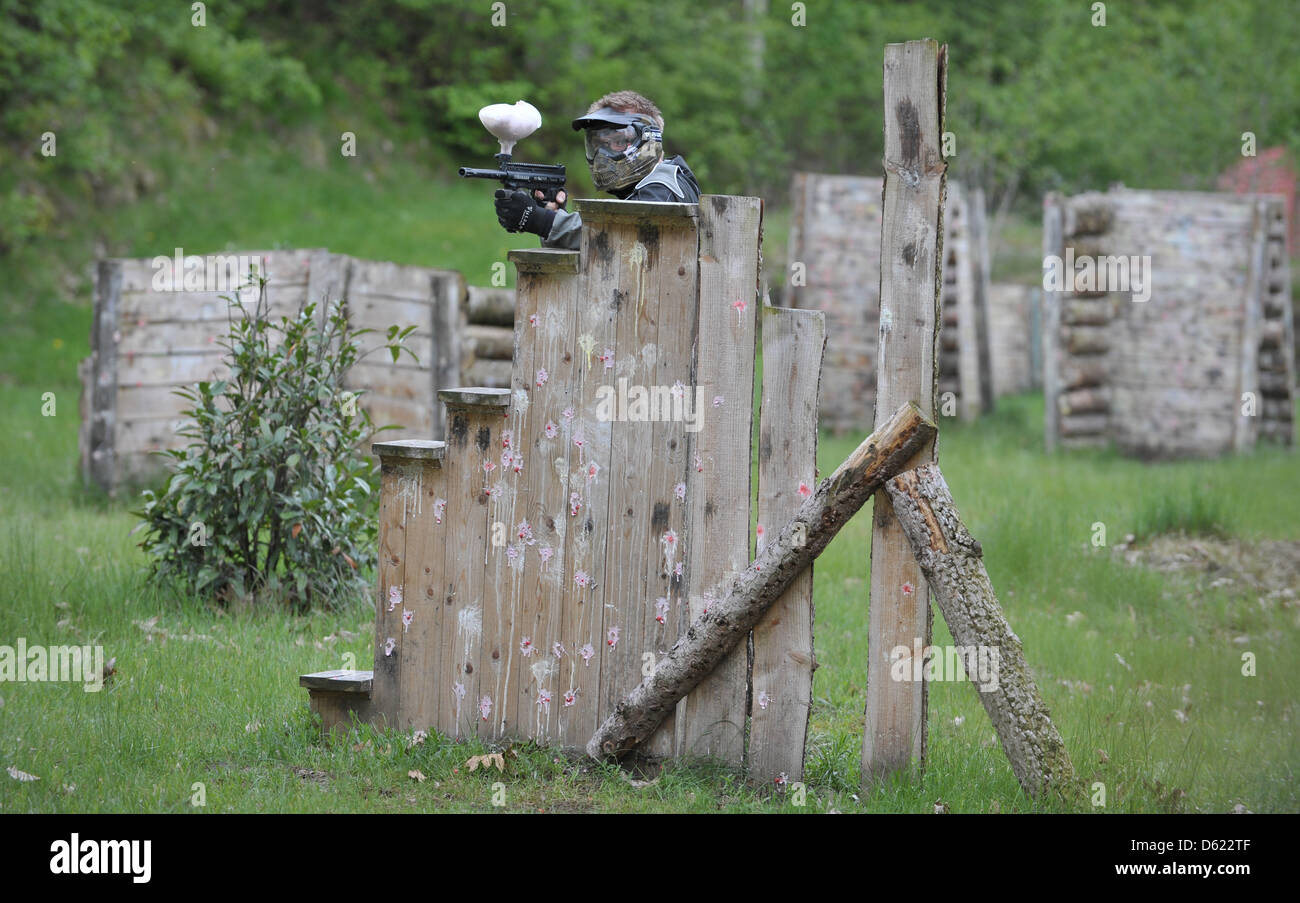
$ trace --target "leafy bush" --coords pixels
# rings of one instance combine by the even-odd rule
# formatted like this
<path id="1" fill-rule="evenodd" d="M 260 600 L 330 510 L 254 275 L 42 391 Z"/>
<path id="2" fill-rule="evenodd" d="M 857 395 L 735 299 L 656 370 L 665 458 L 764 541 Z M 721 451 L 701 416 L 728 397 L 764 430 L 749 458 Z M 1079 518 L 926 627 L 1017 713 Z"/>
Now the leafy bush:
<path id="1" fill-rule="evenodd" d="M 146 534 L 141 546 L 151 558 L 151 575 L 171 580 L 204 599 L 281 601 L 303 610 L 318 602 L 331 606 L 360 591 L 373 558 L 376 534 L 378 473 L 359 446 L 375 433 L 369 415 L 343 385 L 347 371 L 361 356 L 357 337 L 372 330 L 352 330 L 339 304 L 307 305 L 274 326 L 267 310 L 265 279 L 260 279 L 256 309 L 250 313 L 237 301 L 229 298 L 231 322 L 226 358 L 227 378 L 175 391 L 193 404 L 184 414 L 194 422 L 181 432 L 194 440 L 185 448 L 162 452 L 174 459 L 175 471 L 161 495 L 146 490 L 142 512 Z M 410 328 L 390 327 L 385 346 L 396 360 Z"/>

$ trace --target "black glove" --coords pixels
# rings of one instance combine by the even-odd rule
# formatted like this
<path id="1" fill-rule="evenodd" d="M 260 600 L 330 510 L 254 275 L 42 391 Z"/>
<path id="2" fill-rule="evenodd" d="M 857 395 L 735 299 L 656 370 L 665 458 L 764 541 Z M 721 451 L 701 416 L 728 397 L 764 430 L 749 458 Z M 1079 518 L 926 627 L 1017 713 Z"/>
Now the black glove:
<path id="1" fill-rule="evenodd" d="M 495 193 L 495 205 L 498 219 L 502 227 L 512 233 L 524 231 L 536 234 L 544 238 L 551 230 L 556 212 L 538 203 L 522 190 L 509 191 L 499 188 Z"/>

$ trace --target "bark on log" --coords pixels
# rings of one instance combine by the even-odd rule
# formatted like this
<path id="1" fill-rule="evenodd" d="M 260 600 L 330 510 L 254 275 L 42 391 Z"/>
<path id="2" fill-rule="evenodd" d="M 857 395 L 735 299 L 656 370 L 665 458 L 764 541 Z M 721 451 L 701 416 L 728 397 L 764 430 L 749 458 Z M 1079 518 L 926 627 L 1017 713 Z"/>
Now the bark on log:
<path id="1" fill-rule="evenodd" d="M 1071 781 L 1074 773 L 1068 752 L 1034 683 L 1019 640 L 1004 617 L 982 560 L 982 549 L 963 524 L 937 464 L 926 464 L 890 479 L 885 485 L 895 512 L 957 646 L 997 650 L 992 679 L 977 687 L 981 702 L 988 713 L 1019 782 L 1029 795 L 1038 799 L 1047 789 L 1061 789 Z"/>
<path id="2" fill-rule="evenodd" d="M 467 320 L 470 324 L 512 327 L 514 323 L 515 303 L 515 291 L 508 289 L 473 286 L 467 288 Z"/>
<path id="3" fill-rule="evenodd" d="M 746 635 L 795 578 L 820 553 L 854 513 L 890 478 L 909 462 L 936 435 L 936 428 L 912 402 L 902 405 L 887 422 L 865 439 L 828 479 L 823 480 L 779 534 L 767 540 L 762 554 L 734 580 L 728 594 L 702 614 L 643 681 L 625 697 L 587 743 L 587 751 L 593 758 L 623 757 L 649 738 L 674 708 Z"/>

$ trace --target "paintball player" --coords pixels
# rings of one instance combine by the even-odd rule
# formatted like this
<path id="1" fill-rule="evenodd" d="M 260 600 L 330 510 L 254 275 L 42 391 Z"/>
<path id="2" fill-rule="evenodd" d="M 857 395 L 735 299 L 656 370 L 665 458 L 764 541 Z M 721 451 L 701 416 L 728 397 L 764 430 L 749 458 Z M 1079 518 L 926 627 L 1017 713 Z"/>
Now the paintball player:
<path id="1" fill-rule="evenodd" d="M 697 203 L 701 194 L 696 178 L 680 154 L 665 162 L 662 142 L 663 116 L 654 103 L 636 92 L 622 91 L 610 93 L 591 104 L 586 115 L 572 121 L 573 130 L 585 130 L 585 151 L 596 188 L 623 200 Z M 563 210 L 568 195 L 562 188 L 551 202 L 544 202 L 544 194 L 538 190 L 531 198 L 525 191 L 496 190 L 495 205 L 499 222 L 509 232 L 529 231 L 540 236 L 544 247 L 574 249 L 580 247 L 581 215 Z"/>

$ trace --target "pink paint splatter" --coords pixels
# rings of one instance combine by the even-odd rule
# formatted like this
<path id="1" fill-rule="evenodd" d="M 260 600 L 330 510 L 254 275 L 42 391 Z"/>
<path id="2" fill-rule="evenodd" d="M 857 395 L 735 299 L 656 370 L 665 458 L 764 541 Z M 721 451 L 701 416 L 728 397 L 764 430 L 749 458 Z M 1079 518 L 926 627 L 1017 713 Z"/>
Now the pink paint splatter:
<path id="1" fill-rule="evenodd" d="M 913 585 L 909 582 L 905 582 L 902 586 L 902 591 L 904 595 L 911 595 L 914 593 L 914 589 Z"/>
<path id="2" fill-rule="evenodd" d="M 572 516 L 577 516 L 582 507 L 582 500 L 580 494 L 575 491 L 571 493 L 569 500 L 570 514 Z"/>
<path id="3" fill-rule="evenodd" d="M 490 475 L 491 472 L 496 469 L 496 464 L 489 460 L 483 463 L 483 468 L 485 472 L 485 475 Z"/>
<path id="4" fill-rule="evenodd" d="M 511 463 L 511 468 L 512 472 L 517 474 L 521 472 L 524 465 L 524 459 L 522 454 L 516 452 Z"/>
<path id="5" fill-rule="evenodd" d="M 435 500 L 433 509 L 436 523 L 441 524 L 445 515 L 446 500 L 442 498 L 436 498 Z"/>
<path id="6" fill-rule="evenodd" d="M 529 314 L 528 321 L 531 326 L 536 327 L 538 322 L 537 314 Z"/>
<path id="7" fill-rule="evenodd" d="M 601 466 L 596 462 L 592 462 L 587 466 L 586 475 L 586 479 L 588 483 L 592 482 L 598 474 Z"/>
<path id="8" fill-rule="evenodd" d="M 765 541 L 765 529 L 762 523 L 758 523 L 756 526 L 756 541 L 759 551 L 763 548 Z"/>
<path id="9" fill-rule="evenodd" d="M 801 481 L 798 488 L 798 493 L 802 498 L 807 499 L 813 492 L 806 482 Z"/>
<path id="10" fill-rule="evenodd" d="M 404 634 L 408 629 L 413 620 L 414 614 L 412 610 L 403 610 L 402 620 L 404 628 Z"/>
<path id="11" fill-rule="evenodd" d="M 581 588 L 585 588 L 591 586 L 591 577 L 583 570 L 578 570 L 574 575 L 574 581 L 577 586 Z"/>
<path id="12" fill-rule="evenodd" d="M 530 657 L 536 652 L 535 648 L 530 637 L 524 637 L 520 643 L 520 648 L 521 654 L 525 657 Z"/>
<path id="13" fill-rule="evenodd" d="M 506 557 L 511 566 L 514 567 L 520 553 L 516 544 L 509 544 L 506 549 Z"/>
<path id="14" fill-rule="evenodd" d="M 704 603 L 702 614 L 707 614 L 711 606 L 716 603 L 716 598 L 712 592 L 705 592 L 702 596 L 702 600 Z"/>
<path id="15" fill-rule="evenodd" d="M 701 457 L 697 453 L 694 457 L 694 465 L 698 473 L 699 472 L 703 472 L 703 466 Z"/>
<path id="16" fill-rule="evenodd" d="M 613 626 L 607 632 L 607 645 L 612 648 L 616 646 L 619 640 L 620 628 L 617 626 Z"/>
<path id="17" fill-rule="evenodd" d="M 467 692 L 465 687 L 461 682 L 456 682 L 453 686 L 453 694 L 456 699 L 458 704 L 463 699 Z"/>
<path id="18" fill-rule="evenodd" d="M 779 787 L 783 789 L 788 785 L 789 781 L 788 774 L 782 771 L 774 780 L 774 783 Z"/>
<path id="19" fill-rule="evenodd" d="M 489 696 L 486 695 L 481 698 L 478 708 L 481 715 L 481 718 L 484 722 L 488 720 L 492 709 L 493 703 Z"/>
<path id="20" fill-rule="evenodd" d="M 595 653 L 595 649 L 591 643 L 586 643 L 579 651 L 579 655 L 584 659 L 584 666 L 588 666 L 591 659 Z"/>
<path id="21" fill-rule="evenodd" d="M 583 455 L 583 451 L 585 447 L 585 437 L 582 431 L 580 430 L 573 436 L 573 445 L 579 450 L 581 462 Z"/>
<path id="22" fill-rule="evenodd" d="M 606 348 L 598 358 L 604 366 L 604 370 L 612 369 L 614 365 L 614 353 L 612 349 Z"/>
<path id="23" fill-rule="evenodd" d="M 575 704 L 576 701 L 577 689 L 571 689 L 565 693 L 563 698 L 565 707 L 569 707 Z"/>
<path id="24" fill-rule="evenodd" d="M 667 597 L 660 597 L 655 601 L 656 621 L 661 624 L 666 623 L 666 617 L 669 607 L 669 601 Z"/>
<path id="25" fill-rule="evenodd" d="M 558 426 L 549 420 L 544 427 L 544 433 L 547 439 L 554 439 L 558 433 Z"/>
<path id="26" fill-rule="evenodd" d="M 505 468 L 510 468 L 514 465 L 515 454 L 511 449 L 507 448 L 502 451 L 500 459 L 501 461 L 501 465 Z"/>
<path id="27" fill-rule="evenodd" d="M 394 650 L 396 642 L 394 638 L 390 637 L 386 639 L 384 646 L 384 653 L 386 657 L 391 656 Z"/>
<path id="28" fill-rule="evenodd" d="M 403 596 L 402 587 L 398 586 L 390 586 L 388 595 L 389 601 L 388 611 L 392 612 L 396 606 L 402 604 Z"/>
<path id="29" fill-rule="evenodd" d="M 757 701 L 761 709 L 766 710 L 769 705 L 774 699 L 766 690 L 760 692 L 757 698 Z"/>
<path id="30" fill-rule="evenodd" d="M 526 544 L 531 545 L 535 542 L 533 530 L 531 526 L 525 518 L 518 526 L 516 532 L 517 538 L 521 540 Z"/>
<path id="31" fill-rule="evenodd" d="M 683 573 L 683 562 L 677 562 L 674 566 L 674 576 L 680 578 Z"/>
<path id="32" fill-rule="evenodd" d="M 507 429 L 502 432 L 502 447 L 506 449 L 512 448 L 513 436 L 513 432 Z"/>
<path id="33" fill-rule="evenodd" d="M 540 368 L 537 370 L 535 383 L 538 388 L 544 386 L 548 380 L 549 376 L 545 368 Z"/>
<path id="34" fill-rule="evenodd" d="M 536 701 L 537 706 L 549 714 L 549 706 L 552 698 L 549 691 L 545 689 L 539 689 Z"/>
<path id="35" fill-rule="evenodd" d="M 552 648 L 552 654 L 557 659 L 562 659 L 566 653 L 566 649 L 561 642 L 554 642 Z"/>
<path id="36" fill-rule="evenodd" d="M 714 407 L 721 407 L 724 403 L 724 396 L 719 395 L 712 398 L 712 403 Z"/>
<path id="37" fill-rule="evenodd" d="M 747 308 L 747 302 L 742 298 L 733 303 L 732 306 L 738 313 L 738 325 L 743 326 L 744 322 L 743 316 L 744 312 Z"/>
<path id="38" fill-rule="evenodd" d="M 503 493 L 503 488 L 499 481 L 498 483 L 490 487 L 484 486 L 484 493 L 494 500 L 500 498 Z"/>
<path id="39" fill-rule="evenodd" d="M 670 390 L 670 393 L 673 398 L 679 401 L 683 399 L 685 392 L 685 388 L 683 384 L 680 380 L 676 380 Z"/>
<path id="40" fill-rule="evenodd" d="M 572 421 L 575 416 L 574 408 L 571 406 L 564 409 L 562 413 L 562 418 L 567 421 Z"/>
<path id="41" fill-rule="evenodd" d="M 542 567 L 545 568 L 547 564 L 553 556 L 554 551 L 550 545 L 544 545 L 539 548 L 538 553 L 541 560 Z"/>
<path id="42" fill-rule="evenodd" d="M 679 482 L 674 489 L 674 494 L 678 500 L 684 501 L 686 496 L 686 486 L 685 482 Z"/>

